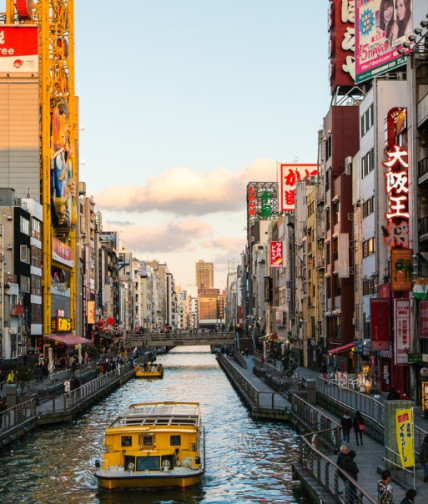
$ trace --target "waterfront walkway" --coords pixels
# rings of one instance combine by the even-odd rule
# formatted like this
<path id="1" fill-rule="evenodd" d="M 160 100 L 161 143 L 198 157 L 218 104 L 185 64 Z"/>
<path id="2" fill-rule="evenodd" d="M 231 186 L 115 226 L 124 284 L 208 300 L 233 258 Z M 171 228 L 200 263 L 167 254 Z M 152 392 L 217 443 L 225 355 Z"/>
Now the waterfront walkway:
<path id="1" fill-rule="evenodd" d="M 380 478 L 379 470 L 385 466 L 384 458 L 385 454 L 385 448 L 383 443 L 379 442 L 364 433 L 363 438 L 363 445 L 357 446 L 356 444 L 353 429 L 351 432 L 350 448 L 356 452 L 356 456 L 355 461 L 359 469 L 358 482 L 373 498 L 377 503 L 377 482 Z M 228 361 L 239 370 L 258 391 L 265 394 L 276 392 L 260 378 L 254 375 L 253 370 L 255 362 L 253 356 L 244 357 L 246 361 L 246 368 L 241 366 L 232 358 L 228 358 Z M 418 463 L 416 473 L 416 488 L 417 496 L 414 504 L 420 504 L 428 502 L 428 483 L 423 483 L 423 470 Z M 307 368 L 299 367 L 296 371 L 298 378 L 306 380 L 318 380 L 320 375 L 318 372 Z M 413 486 L 413 481 L 409 481 L 409 486 L 406 488 L 392 481 L 392 485 L 394 492 L 394 499 L 397 504 L 404 498 L 406 489 Z M 426 432 L 428 432 L 428 419 L 423 418 L 421 410 L 415 407 L 415 424 Z M 315 407 L 338 424 L 340 424 L 340 417 L 317 405 Z M 328 456 L 334 464 L 337 459 L 337 453 L 332 453 Z M 354 409 L 353 405 L 349 403 L 350 410 Z"/>

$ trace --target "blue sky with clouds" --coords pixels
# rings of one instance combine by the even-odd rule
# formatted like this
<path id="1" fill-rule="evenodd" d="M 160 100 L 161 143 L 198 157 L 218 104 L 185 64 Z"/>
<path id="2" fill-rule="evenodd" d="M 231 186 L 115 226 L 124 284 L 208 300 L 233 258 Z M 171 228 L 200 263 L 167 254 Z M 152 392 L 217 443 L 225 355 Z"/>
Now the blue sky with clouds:
<path id="1" fill-rule="evenodd" d="M 119 230 L 125 246 L 141 259 L 156 259 L 165 262 L 182 288 L 195 283 L 195 263 L 200 259 L 215 263 L 215 286 L 223 288 L 227 270 L 237 264 L 246 239 L 245 187 L 249 180 L 276 180 L 275 162 L 316 162 L 317 134 L 330 103 L 328 68 L 328 0 L 136 0 L 114 1 L 75 0 L 75 81 L 80 111 L 80 162 L 80 179 L 86 182 L 88 194 L 94 196 L 98 210 L 103 214 L 104 230 Z M 0 0 L 0 11 L 5 3 Z"/>

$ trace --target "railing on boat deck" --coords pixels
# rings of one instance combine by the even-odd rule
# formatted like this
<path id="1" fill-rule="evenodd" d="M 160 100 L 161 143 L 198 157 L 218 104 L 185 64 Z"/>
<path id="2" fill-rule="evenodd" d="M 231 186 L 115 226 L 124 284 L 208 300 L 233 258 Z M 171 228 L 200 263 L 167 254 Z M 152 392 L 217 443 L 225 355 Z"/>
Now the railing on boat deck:
<path id="1" fill-rule="evenodd" d="M 134 373 L 132 364 L 128 363 L 123 365 L 119 365 L 116 369 L 109 372 L 94 379 L 67 393 L 58 396 L 54 396 L 49 398 L 43 402 L 43 408 L 41 414 L 46 415 L 71 410 L 81 403 L 85 402 L 105 389 L 118 380 L 118 378 L 127 376 L 130 373 Z"/>
<path id="2" fill-rule="evenodd" d="M 30 399 L 15 406 L 7 409 L 0 414 L 0 434 L 2 435 L 8 432 L 13 430 L 21 425 L 25 426 L 25 423 L 30 421 L 36 418 L 37 414 L 36 407 L 37 409 L 37 403 L 36 399 Z"/>

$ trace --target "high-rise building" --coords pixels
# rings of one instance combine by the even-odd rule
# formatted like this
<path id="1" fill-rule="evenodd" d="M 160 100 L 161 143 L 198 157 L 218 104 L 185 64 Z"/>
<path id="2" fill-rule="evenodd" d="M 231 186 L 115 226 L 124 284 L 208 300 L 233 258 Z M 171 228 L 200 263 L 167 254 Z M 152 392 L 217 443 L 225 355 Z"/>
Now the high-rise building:
<path id="1" fill-rule="evenodd" d="M 196 263 L 196 284 L 198 289 L 206 289 L 214 287 L 214 267 L 213 263 L 207 263 L 201 260 Z"/>

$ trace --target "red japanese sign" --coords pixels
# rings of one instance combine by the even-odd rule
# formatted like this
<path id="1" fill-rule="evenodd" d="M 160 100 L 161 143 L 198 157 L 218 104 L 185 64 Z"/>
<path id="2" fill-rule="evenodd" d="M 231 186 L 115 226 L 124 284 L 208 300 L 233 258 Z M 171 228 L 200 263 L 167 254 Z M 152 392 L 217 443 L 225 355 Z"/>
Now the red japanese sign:
<path id="1" fill-rule="evenodd" d="M 428 301 L 420 301 L 419 304 L 419 338 L 428 338 Z"/>
<path id="2" fill-rule="evenodd" d="M 283 242 L 279 241 L 274 241 L 270 243 L 270 266 L 271 268 L 278 267 L 283 267 Z"/>
<path id="3" fill-rule="evenodd" d="M 31 25 L 0 25 L 0 72 L 15 73 L 37 73 L 39 64 L 38 53 L 38 27 Z"/>
<path id="4" fill-rule="evenodd" d="M 330 0 L 329 24 L 330 42 L 330 81 L 331 93 L 333 94 L 338 86 L 352 87 L 355 82 L 355 11 L 354 0 Z"/>
<path id="5" fill-rule="evenodd" d="M 388 199 L 388 208 L 385 217 L 388 223 L 385 227 L 387 234 L 384 238 L 386 245 L 391 248 L 395 247 L 404 248 L 409 248 L 409 235 L 408 182 L 408 152 L 397 145 L 394 145 L 393 149 L 386 152 L 388 159 L 381 164 L 386 168 L 385 177 L 385 182 L 386 192 Z"/>
<path id="6" fill-rule="evenodd" d="M 372 350 L 389 350 L 390 346 L 389 336 L 390 330 L 390 324 L 389 320 L 390 316 L 389 299 L 375 298 L 370 299 L 371 319 Z"/>
<path id="7" fill-rule="evenodd" d="M 280 209 L 282 212 L 287 211 L 295 211 L 295 192 L 297 183 L 302 182 L 310 182 L 312 177 L 316 177 L 318 172 L 318 164 L 284 164 L 286 163 L 280 165 L 280 184 L 281 196 Z"/>

